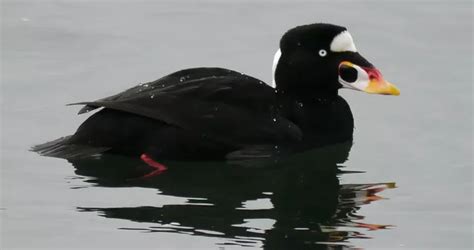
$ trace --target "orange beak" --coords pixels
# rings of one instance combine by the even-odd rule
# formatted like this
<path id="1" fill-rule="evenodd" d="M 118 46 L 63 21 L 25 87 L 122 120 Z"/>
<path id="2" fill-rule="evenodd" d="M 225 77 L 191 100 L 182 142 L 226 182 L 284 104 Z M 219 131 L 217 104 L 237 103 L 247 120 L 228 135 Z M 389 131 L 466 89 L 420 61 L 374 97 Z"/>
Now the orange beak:
<path id="1" fill-rule="evenodd" d="M 340 71 L 340 81 L 343 86 L 344 87 L 356 90 L 363 91 L 367 93 L 375 94 L 392 95 L 400 95 L 399 89 L 394 85 L 385 80 L 379 70 L 374 67 L 363 67 L 352 63 L 347 61 L 341 62 L 339 67 Z M 345 79 L 341 72 L 342 69 L 350 69 L 353 77 L 349 77 Z"/>
<path id="2" fill-rule="evenodd" d="M 372 68 L 360 67 L 365 70 L 369 76 L 369 82 L 368 86 L 364 89 L 362 90 L 365 92 L 374 94 L 393 95 L 397 96 L 401 94 L 399 90 L 396 86 L 385 80 L 379 70 L 375 68 Z"/>

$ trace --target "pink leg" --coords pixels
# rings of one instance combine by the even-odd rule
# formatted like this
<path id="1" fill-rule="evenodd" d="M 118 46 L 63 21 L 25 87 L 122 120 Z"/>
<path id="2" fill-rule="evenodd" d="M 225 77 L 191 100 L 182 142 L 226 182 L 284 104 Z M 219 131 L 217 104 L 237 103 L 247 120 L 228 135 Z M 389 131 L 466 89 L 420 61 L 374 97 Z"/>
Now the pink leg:
<path id="1" fill-rule="evenodd" d="M 143 179 L 153 177 L 159 175 L 168 169 L 167 168 L 166 166 L 155 161 L 150 157 L 147 154 L 143 153 L 140 157 L 142 161 L 144 161 L 146 164 L 154 169 L 153 171 L 139 178 Z"/>

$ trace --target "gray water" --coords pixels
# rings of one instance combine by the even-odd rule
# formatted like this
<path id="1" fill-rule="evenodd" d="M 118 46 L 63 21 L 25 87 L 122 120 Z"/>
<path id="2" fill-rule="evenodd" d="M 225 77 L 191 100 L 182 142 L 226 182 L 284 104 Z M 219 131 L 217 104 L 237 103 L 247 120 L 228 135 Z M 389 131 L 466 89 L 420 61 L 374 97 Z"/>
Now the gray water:
<path id="1" fill-rule="evenodd" d="M 223 222 L 211 212 L 205 216 L 206 227 L 186 219 L 186 212 L 176 209 L 173 216 L 167 216 L 165 208 L 190 208 L 216 205 L 202 194 L 215 195 L 221 188 L 218 183 L 209 192 L 193 195 L 169 190 L 164 186 L 107 183 L 92 174 L 83 174 L 66 160 L 42 157 L 27 150 L 30 146 L 72 133 L 88 115 L 77 116 L 78 107 L 67 107 L 63 104 L 108 96 L 138 83 L 153 80 L 182 68 L 201 66 L 221 66 L 244 72 L 267 82 L 271 82 L 271 61 L 280 37 L 286 30 L 297 25 L 322 21 L 346 26 L 353 36 L 359 51 L 380 69 L 386 78 L 401 89 L 400 97 L 370 95 L 345 89 L 340 93 L 350 104 L 356 123 L 354 142 L 344 169 L 364 172 L 337 175 L 338 187 L 363 196 L 348 199 L 357 206 L 356 217 L 342 223 L 321 225 L 337 234 L 352 233 L 352 237 L 332 238 L 332 243 L 316 242 L 320 248 L 339 245 L 372 249 L 391 248 L 407 248 L 472 249 L 473 245 L 472 73 L 473 63 L 472 1 L 262 1 L 184 1 L 2 1 L 1 25 L 1 207 L 1 248 L 68 248 L 259 249 L 268 245 L 268 235 L 278 224 L 270 213 L 278 208 L 276 193 L 264 192 L 241 203 L 240 209 L 262 212 L 257 216 L 242 215 L 240 222 L 233 226 L 223 227 Z M 140 220 L 145 208 L 155 209 L 163 217 Z M 383 191 L 375 195 L 363 193 L 378 186 L 355 187 L 351 184 L 377 184 Z M 318 194 L 324 194 L 324 187 L 316 186 Z M 308 191 L 306 199 L 310 200 L 314 197 Z M 372 225 L 373 231 L 361 225 Z M 232 235 L 234 229 L 244 229 Z M 232 208 L 229 213 L 241 211 Z M 254 236 L 244 235 L 254 231 Z"/>

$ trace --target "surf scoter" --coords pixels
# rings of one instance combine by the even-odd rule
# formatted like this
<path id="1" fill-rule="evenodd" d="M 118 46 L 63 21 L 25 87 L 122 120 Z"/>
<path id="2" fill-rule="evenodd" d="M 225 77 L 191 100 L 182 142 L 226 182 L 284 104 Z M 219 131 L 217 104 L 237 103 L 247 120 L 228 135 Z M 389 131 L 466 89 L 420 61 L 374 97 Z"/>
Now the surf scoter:
<path id="1" fill-rule="evenodd" d="M 75 103 L 71 105 L 84 105 L 79 114 L 102 108 L 87 119 L 74 134 L 32 148 L 44 156 L 67 158 L 79 158 L 100 155 L 104 153 L 124 154 L 139 157 L 149 165 L 161 171 L 167 168 L 156 161 L 163 160 L 204 160 L 243 159 L 267 157 L 283 152 L 297 152 L 324 145 L 351 140 L 353 132 L 353 117 L 348 104 L 338 93 L 339 88 L 347 88 L 376 94 L 399 95 L 399 90 L 393 85 L 384 80 L 380 72 L 358 53 L 350 33 L 343 27 L 330 24 L 318 23 L 295 27 L 286 32 L 281 39 L 279 49 L 274 56 L 273 67 L 273 82 L 269 84 L 247 75 L 224 68 L 194 68 L 178 71 L 152 82 L 141 84 L 118 94 L 94 101 Z"/>

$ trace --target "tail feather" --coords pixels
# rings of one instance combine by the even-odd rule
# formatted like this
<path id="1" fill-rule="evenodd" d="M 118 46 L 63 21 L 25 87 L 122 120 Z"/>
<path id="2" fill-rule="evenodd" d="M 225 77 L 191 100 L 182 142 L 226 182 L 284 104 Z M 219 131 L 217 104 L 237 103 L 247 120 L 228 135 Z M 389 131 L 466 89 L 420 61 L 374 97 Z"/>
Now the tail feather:
<path id="1" fill-rule="evenodd" d="M 70 141 L 71 136 L 65 136 L 52 141 L 37 145 L 33 146 L 30 151 L 36 152 L 43 156 L 47 156 L 52 157 L 68 159 L 79 158 L 84 158 L 92 156 L 98 154 L 103 153 L 111 148 L 105 147 L 96 147 L 85 145 L 71 144 Z"/>

